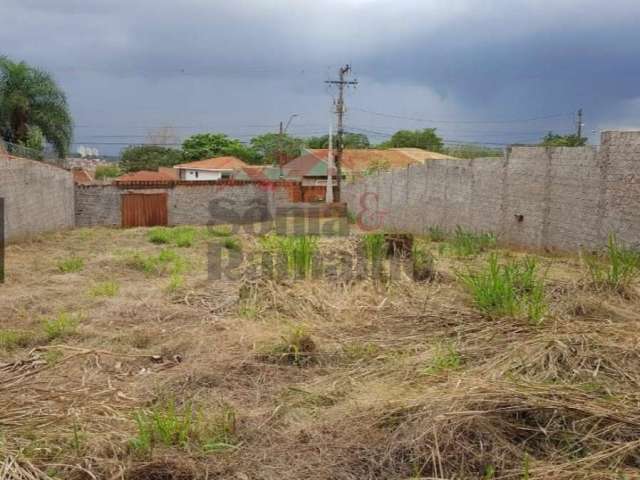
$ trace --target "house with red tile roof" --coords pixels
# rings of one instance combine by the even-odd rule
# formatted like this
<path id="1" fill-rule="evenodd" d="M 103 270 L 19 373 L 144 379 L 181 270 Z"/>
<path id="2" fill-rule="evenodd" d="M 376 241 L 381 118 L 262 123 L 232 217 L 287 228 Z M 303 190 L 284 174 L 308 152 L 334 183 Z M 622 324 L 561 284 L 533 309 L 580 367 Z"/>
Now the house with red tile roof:
<path id="1" fill-rule="evenodd" d="M 115 179 L 115 183 L 134 182 L 168 182 L 174 180 L 172 176 L 164 172 L 152 171 L 139 171 L 125 174 Z"/>
<path id="2" fill-rule="evenodd" d="M 185 163 L 173 166 L 178 172 L 179 180 L 199 181 L 210 180 L 218 180 L 228 178 L 232 178 L 236 172 L 240 172 L 250 166 L 238 158 L 231 156 L 223 156 L 192 162 Z"/>

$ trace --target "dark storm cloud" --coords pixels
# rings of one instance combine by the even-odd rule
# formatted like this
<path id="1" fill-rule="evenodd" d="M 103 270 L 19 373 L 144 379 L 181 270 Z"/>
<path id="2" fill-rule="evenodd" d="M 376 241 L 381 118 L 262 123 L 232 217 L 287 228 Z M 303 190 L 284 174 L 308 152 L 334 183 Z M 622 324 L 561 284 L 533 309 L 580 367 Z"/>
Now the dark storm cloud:
<path id="1" fill-rule="evenodd" d="M 589 127 L 637 124 L 640 77 L 640 34 L 636 24 L 640 14 L 640 2 L 629 0 L 598 1 L 592 0 L 451 0 L 447 2 L 420 0 L 345 0 L 305 1 L 247 0 L 235 1 L 185 0 L 180 2 L 107 0 L 0 0 L 0 42 L 2 53 L 49 68 L 67 89 L 78 123 L 95 124 L 97 118 L 110 124 L 196 123 L 204 128 L 227 122 L 232 125 L 274 122 L 294 111 L 303 113 L 307 127 L 298 126 L 300 135 L 327 124 L 328 96 L 324 81 L 342 63 L 351 62 L 362 86 L 352 97 L 352 104 L 372 110 L 433 118 L 525 118 L 546 113 L 569 112 L 583 106 L 588 113 Z M 374 131 L 420 125 L 373 117 L 353 111 L 350 121 Z M 562 124 L 546 124 L 526 129 L 531 136 L 546 128 L 571 128 L 571 118 L 565 118 Z M 477 127 L 479 139 L 500 138 L 499 134 Z M 439 125 L 449 135 L 461 135 L 463 130 Z"/>

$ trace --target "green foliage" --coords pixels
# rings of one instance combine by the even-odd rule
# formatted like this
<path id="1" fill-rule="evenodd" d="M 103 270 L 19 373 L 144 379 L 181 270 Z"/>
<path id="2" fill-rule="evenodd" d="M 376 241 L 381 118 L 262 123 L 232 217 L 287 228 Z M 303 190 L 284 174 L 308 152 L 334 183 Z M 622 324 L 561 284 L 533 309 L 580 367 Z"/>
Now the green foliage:
<path id="1" fill-rule="evenodd" d="M 210 417 L 205 417 L 202 412 L 195 412 L 191 404 L 178 407 L 173 399 L 162 403 L 151 409 L 140 410 L 135 413 L 134 417 L 138 430 L 137 436 L 130 441 L 130 445 L 135 452 L 142 455 L 150 454 L 156 445 L 173 446 L 185 449 L 191 446 L 197 447 L 206 452 L 226 450 L 233 447 L 236 421 L 235 411 L 229 405 L 222 405 L 217 413 Z"/>
<path id="2" fill-rule="evenodd" d="M 114 178 L 120 176 L 121 174 L 120 168 L 115 164 L 110 165 L 97 165 L 95 172 L 95 180 L 102 180 L 110 178 Z"/>
<path id="3" fill-rule="evenodd" d="M 288 268 L 288 272 L 300 277 L 305 278 L 311 274 L 313 265 L 313 260 L 317 247 L 317 238 L 312 236 L 289 236 L 265 235 L 258 240 L 264 250 L 275 252 L 285 259 Z"/>
<path id="4" fill-rule="evenodd" d="M 444 148 L 443 139 L 437 135 L 435 128 L 426 128 L 426 129 L 410 131 L 411 130 L 402 130 L 398 131 L 386 142 L 380 145 L 381 148 L 409 148 L 414 147 L 436 152 L 442 152 Z"/>
<path id="5" fill-rule="evenodd" d="M 72 256 L 65 259 L 60 260 L 57 265 L 58 269 L 61 273 L 71 273 L 81 271 L 84 267 L 84 260 L 81 258 L 76 256 Z"/>
<path id="6" fill-rule="evenodd" d="M 43 134 L 39 127 L 35 126 L 29 126 L 28 129 L 27 136 L 24 142 L 24 146 L 29 149 L 42 153 L 44 149 L 45 145 L 45 139 Z"/>
<path id="7" fill-rule="evenodd" d="M 625 248 L 617 241 L 616 234 L 609 234 L 606 253 L 604 258 L 586 255 L 584 257 L 588 267 L 592 282 L 595 286 L 621 292 L 628 288 L 632 282 L 640 276 L 640 252 Z"/>
<path id="8" fill-rule="evenodd" d="M 134 172 L 142 170 L 146 170 L 157 171 L 159 167 L 171 167 L 177 164 L 183 163 L 184 159 L 182 152 L 172 148 L 150 145 L 145 145 L 141 146 L 132 146 L 128 147 L 122 152 L 119 167 L 124 172 Z"/>
<path id="9" fill-rule="evenodd" d="M 24 348 L 30 346 L 34 340 L 34 336 L 31 332 L 18 330 L 6 329 L 8 330 L 0 330 L 0 349 L 11 351 L 17 348 Z"/>
<path id="10" fill-rule="evenodd" d="M 454 344 L 447 342 L 443 342 L 436 345 L 433 357 L 428 365 L 425 369 L 424 372 L 429 375 L 436 375 L 445 371 L 458 369 L 462 363 L 460 355 Z"/>
<path id="11" fill-rule="evenodd" d="M 68 312 L 60 312 L 57 316 L 50 318 L 45 318 L 42 322 L 42 328 L 47 339 L 50 341 L 67 337 L 75 334 L 78 325 L 81 319 L 80 315 L 67 313 Z"/>
<path id="12" fill-rule="evenodd" d="M 196 134 L 184 140 L 182 145 L 185 161 L 194 161 L 223 156 L 234 156 L 248 163 L 253 164 L 260 163 L 261 159 L 259 152 L 252 148 L 247 147 L 237 140 L 220 133 L 205 133 L 203 134 Z"/>
<path id="13" fill-rule="evenodd" d="M 509 316 L 514 317 L 523 315 L 533 322 L 539 323 L 548 309 L 544 293 L 544 280 L 538 273 L 538 265 L 536 259 L 532 257 L 528 257 L 521 260 L 515 260 L 503 265 L 499 263 L 497 254 L 491 254 L 485 267 L 479 272 L 458 273 L 459 278 L 472 295 L 476 304 L 480 310 L 491 317 L 498 317 Z"/>
<path id="14" fill-rule="evenodd" d="M 355 149 L 365 149 L 370 148 L 370 142 L 367 136 L 362 133 L 350 133 L 346 132 L 343 137 L 343 144 L 344 148 Z M 329 147 L 329 135 L 323 135 L 323 136 L 307 138 L 304 142 L 306 147 L 313 149 L 325 149 Z M 337 135 L 333 135 L 333 148 L 337 148 Z"/>
<path id="15" fill-rule="evenodd" d="M 463 257 L 474 256 L 496 246 L 496 238 L 494 234 L 490 233 L 477 233 L 465 231 L 459 226 L 458 226 L 451 240 L 450 247 L 456 256 Z"/>
<path id="16" fill-rule="evenodd" d="M 364 253 L 368 261 L 375 265 L 379 264 L 386 256 L 387 248 L 384 233 L 368 233 L 362 236 Z"/>
<path id="17" fill-rule="evenodd" d="M 169 249 L 163 249 L 158 255 L 149 255 L 136 252 L 128 257 L 126 262 L 129 267 L 150 274 L 164 274 L 162 273 L 176 274 L 184 272 L 187 266 L 186 260 L 173 250 Z"/>
<path id="18" fill-rule="evenodd" d="M 469 144 L 467 145 L 459 145 L 447 147 L 444 148 L 443 153 L 455 157 L 463 159 L 469 159 L 491 157 L 502 157 L 504 154 L 501 148 L 492 148 L 480 145 Z"/>
<path id="19" fill-rule="evenodd" d="M 585 137 L 579 137 L 575 134 L 564 135 L 556 134 L 550 131 L 542 140 L 541 145 L 545 146 L 558 147 L 575 147 L 582 146 L 586 145 L 588 139 Z"/>
<path id="20" fill-rule="evenodd" d="M 191 247 L 195 241 L 196 231 L 193 227 L 188 227 L 182 226 L 180 227 L 175 227 L 171 228 L 165 227 L 155 227 L 149 230 L 148 234 L 148 238 L 151 243 L 160 244 L 174 244 L 179 247 Z"/>
<path id="21" fill-rule="evenodd" d="M 72 136 L 73 123 L 65 95 L 48 72 L 29 66 L 24 62 L 16 63 L 0 55 L 0 130 L 6 140 L 40 149 L 38 145 L 42 137 L 53 146 L 58 156 L 63 158 L 68 152 Z"/>
<path id="22" fill-rule="evenodd" d="M 120 286 L 117 281 L 105 281 L 95 284 L 90 290 L 90 295 L 94 297 L 112 297 L 116 296 L 119 292 Z"/>
<path id="23" fill-rule="evenodd" d="M 277 164 L 279 160 L 282 151 L 282 161 L 287 161 L 297 157 L 301 154 L 301 151 L 304 144 L 304 140 L 285 134 L 281 135 L 277 133 L 268 133 L 252 138 L 250 142 L 252 147 L 259 155 L 263 164 Z"/>

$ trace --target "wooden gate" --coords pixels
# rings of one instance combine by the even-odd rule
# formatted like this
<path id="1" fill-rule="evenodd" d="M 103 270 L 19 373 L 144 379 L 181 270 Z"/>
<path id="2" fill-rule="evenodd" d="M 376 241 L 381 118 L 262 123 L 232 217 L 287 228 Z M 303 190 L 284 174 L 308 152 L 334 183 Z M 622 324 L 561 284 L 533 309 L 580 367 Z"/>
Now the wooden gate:
<path id="1" fill-rule="evenodd" d="M 148 194 L 138 193 L 128 193 L 122 195 L 122 227 L 129 227 L 152 226 L 166 226 L 168 222 L 167 205 L 167 193 L 161 193 Z"/>

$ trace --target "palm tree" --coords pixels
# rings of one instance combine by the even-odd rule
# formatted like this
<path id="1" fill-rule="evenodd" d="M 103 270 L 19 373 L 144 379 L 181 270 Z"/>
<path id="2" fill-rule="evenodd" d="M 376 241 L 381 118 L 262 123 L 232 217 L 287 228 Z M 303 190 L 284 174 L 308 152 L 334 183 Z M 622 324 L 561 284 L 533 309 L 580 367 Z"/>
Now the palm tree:
<path id="1" fill-rule="evenodd" d="M 6 57 L 0 56 L 0 132 L 5 139 L 17 143 L 26 144 L 30 137 L 37 137 L 40 133 L 53 146 L 59 157 L 64 157 L 69 148 L 72 136 L 72 121 L 64 92 L 57 85 L 50 74 L 37 68 L 31 67 L 24 62 L 15 63 Z"/>

